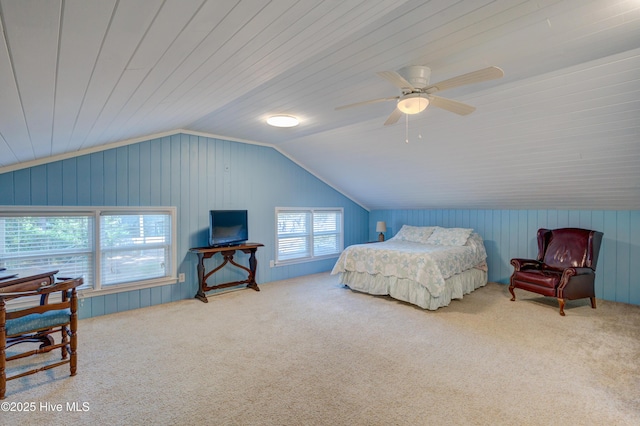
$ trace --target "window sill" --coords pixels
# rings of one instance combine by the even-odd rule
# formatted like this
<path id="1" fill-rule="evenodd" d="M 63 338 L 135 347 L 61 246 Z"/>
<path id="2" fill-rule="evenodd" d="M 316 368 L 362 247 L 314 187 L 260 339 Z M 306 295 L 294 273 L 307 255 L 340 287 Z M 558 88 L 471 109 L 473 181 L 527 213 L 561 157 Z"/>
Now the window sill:
<path id="1" fill-rule="evenodd" d="M 310 258 L 296 259 L 289 260 L 285 261 L 276 261 L 274 266 L 279 267 L 305 263 L 330 259 L 338 259 L 340 253 L 319 257 Z"/>
<path id="2" fill-rule="evenodd" d="M 130 283 L 106 286 L 98 290 L 88 289 L 81 289 L 77 292 L 80 298 L 86 298 L 130 291 L 137 290 L 172 284 L 174 284 L 178 281 L 177 277 L 164 277 L 166 278 L 161 278 Z"/>

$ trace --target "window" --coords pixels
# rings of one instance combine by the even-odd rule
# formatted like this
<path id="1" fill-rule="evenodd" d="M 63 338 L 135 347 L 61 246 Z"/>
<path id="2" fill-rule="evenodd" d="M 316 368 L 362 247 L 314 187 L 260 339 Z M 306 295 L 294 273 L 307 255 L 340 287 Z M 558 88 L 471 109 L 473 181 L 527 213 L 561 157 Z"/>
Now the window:
<path id="1" fill-rule="evenodd" d="M 93 278 L 91 265 L 94 261 L 94 222 L 93 217 L 79 214 L 66 216 L 37 214 L 33 215 L 0 216 L 0 260 L 1 266 L 11 270 L 30 269 L 59 269 L 59 276 L 77 277 L 82 276 L 84 280 L 83 288 L 88 288 Z"/>
<path id="2" fill-rule="evenodd" d="M 276 208 L 276 263 L 289 263 L 337 256 L 343 249 L 343 210 L 335 208 Z"/>
<path id="3" fill-rule="evenodd" d="M 39 208 L 30 207 L 12 208 L 3 207 L 3 211 L 0 215 L 0 266 L 13 270 L 50 268 L 58 271 L 58 277 L 83 277 L 84 283 L 82 287 L 86 296 L 155 286 L 175 282 L 176 266 L 175 231 L 175 207 L 149 208 L 145 207 L 127 208 Z"/>
<path id="4" fill-rule="evenodd" d="M 164 214 L 142 214 L 136 213 L 120 214 L 116 212 L 101 213 L 100 222 L 100 258 L 101 282 L 102 286 L 115 285 L 124 283 L 165 277 L 172 268 L 171 255 L 171 216 Z"/>

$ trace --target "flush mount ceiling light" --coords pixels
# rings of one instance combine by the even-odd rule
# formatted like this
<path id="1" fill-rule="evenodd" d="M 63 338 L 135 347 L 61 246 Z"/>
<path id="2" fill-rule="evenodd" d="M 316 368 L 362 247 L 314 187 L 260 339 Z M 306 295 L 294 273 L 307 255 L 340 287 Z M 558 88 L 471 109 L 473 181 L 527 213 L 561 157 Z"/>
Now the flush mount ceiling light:
<path id="1" fill-rule="evenodd" d="M 419 93 L 412 93 L 402 97 L 398 102 L 397 107 L 399 110 L 406 114 L 417 114 L 425 110 L 429 104 L 429 99 L 423 96 Z"/>
<path id="2" fill-rule="evenodd" d="M 292 116 L 286 115 L 275 115 L 268 118 L 267 121 L 268 124 L 275 127 L 296 127 L 299 123 L 298 119 Z"/>

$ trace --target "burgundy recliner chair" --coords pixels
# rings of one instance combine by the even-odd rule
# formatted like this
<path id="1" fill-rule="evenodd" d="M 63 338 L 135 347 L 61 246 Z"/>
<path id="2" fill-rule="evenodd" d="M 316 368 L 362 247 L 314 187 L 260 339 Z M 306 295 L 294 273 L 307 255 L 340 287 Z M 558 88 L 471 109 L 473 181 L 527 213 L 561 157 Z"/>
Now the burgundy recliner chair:
<path id="1" fill-rule="evenodd" d="M 515 301 L 514 289 L 518 288 L 543 295 L 557 298 L 559 303 L 560 315 L 564 316 L 565 299 L 570 300 L 585 298 L 590 298 L 592 309 L 596 308 L 595 292 L 594 285 L 596 264 L 603 236 L 603 232 L 576 228 L 564 228 L 555 230 L 539 229 L 537 233 L 538 253 L 537 260 L 514 258 L 510 262 L 515 268 L 510 280 L 509 290 L 512 296 L 511 301 Z"/>

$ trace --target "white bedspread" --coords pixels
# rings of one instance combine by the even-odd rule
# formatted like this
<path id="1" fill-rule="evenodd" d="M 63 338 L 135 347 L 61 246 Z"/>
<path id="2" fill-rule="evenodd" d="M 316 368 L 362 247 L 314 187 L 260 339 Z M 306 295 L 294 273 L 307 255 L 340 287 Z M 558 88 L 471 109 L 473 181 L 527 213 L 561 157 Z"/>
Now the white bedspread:
<path id="1" fill-rule="evenodd" d="M 479 267 L 486 262 L 486 252 L 480 236 L 474 233 L 465 246 L 455 246 L 433 245 L 397 240 L 389 240 L 385 242 L 369 244 L 360 244 L 347 247 L 340 256 L 331 273 L 336 274 L 344 272 L 362 272 L 374 275 L 378 274 L 413 280 L 419 283 L 427 289 L 432 296 L 437 297 L 444 291 L 445 280 L 454 275 L 475 267 Z"/>

